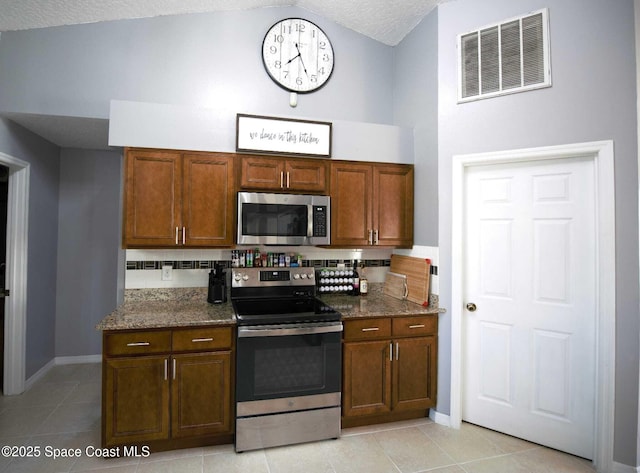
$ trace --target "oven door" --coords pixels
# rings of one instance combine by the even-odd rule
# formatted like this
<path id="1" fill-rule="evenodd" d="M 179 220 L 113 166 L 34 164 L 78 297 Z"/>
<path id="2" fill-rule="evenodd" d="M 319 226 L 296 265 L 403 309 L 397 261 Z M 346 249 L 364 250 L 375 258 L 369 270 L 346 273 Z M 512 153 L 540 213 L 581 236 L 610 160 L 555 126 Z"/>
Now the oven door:
<path id="1" fill-rule="evenodd" d="M 341 373 L 342 369 L 341 340 L 342 324 L 338 322 L 309 324 L 268 326 L 247 326 L 238 328 L 236 393 L 237 403 L 255 401 L 333 393 L 339 393 L 341 389 Z"/>

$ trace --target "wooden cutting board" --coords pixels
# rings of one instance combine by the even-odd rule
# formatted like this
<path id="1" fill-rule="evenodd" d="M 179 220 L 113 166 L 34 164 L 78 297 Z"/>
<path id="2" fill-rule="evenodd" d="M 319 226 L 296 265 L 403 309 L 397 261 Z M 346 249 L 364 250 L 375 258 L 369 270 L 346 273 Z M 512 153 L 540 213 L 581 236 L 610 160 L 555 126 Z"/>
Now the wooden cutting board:
<path id="1" fill-rule="evenodd" d="M 391 272 L 387 272 L 386 276 L 383 290 L 384 294 L 391 296 L 398 299 L 404 300 L 407 295 L 407 280 L 406 275 Z"/>
<path id="2" fill-rule="evenodd" d="M 391 264 L 390 271 L 394 273 L 406 275 L 408 293 L 406 299 L 424 306 L 428 306 L 429 296 L 429 285 L 431 261 L 428 259 L 393 254 L 391 257 Z"/>

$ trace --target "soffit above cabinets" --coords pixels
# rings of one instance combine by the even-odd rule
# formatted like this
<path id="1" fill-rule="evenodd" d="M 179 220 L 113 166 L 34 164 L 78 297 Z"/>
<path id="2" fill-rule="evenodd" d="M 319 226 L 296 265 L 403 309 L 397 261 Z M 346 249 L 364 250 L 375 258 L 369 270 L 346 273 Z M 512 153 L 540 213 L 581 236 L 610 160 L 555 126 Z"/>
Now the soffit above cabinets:
<path id="1" fill-rule="evenodd" d="M 297 6 L 308 10 L 373 39 L 392 46 L 398 44 L 435 6 L 449 0 L 247 0 L 137 0 L 133 2 L 124 2 L 120 0 L 3 0 L 0 4 L 0 31 L 8 31 L 115 20 L 161 16 L 166 15 L 254 9 L 258 8 L 282 6 Z"/>

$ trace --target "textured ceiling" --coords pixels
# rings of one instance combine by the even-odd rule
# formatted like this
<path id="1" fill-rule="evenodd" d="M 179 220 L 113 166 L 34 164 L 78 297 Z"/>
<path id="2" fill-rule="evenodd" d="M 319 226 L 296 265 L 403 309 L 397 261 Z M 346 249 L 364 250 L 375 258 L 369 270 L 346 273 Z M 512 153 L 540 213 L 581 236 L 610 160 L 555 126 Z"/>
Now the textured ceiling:
<path id="1" fill-rule="evenodd" d="M 0 0 L 0 31 L 7 31 L 123 19 L 151 17 L 165 15 L 232 10 L 243 10 L 266 7 L 281 6 L 299 6 L 385 44 L 393 46 L 397 44 L 437 5 L 447 0 Z"/>

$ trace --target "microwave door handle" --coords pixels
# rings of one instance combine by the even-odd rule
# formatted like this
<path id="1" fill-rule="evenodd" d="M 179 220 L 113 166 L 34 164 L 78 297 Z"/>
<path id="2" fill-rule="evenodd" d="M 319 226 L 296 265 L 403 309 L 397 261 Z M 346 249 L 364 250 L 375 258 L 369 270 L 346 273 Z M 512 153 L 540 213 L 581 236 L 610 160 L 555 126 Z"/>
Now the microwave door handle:
<path id="1" fill-rule="evenodd" d="M 313 205 L 307 205 L 308 212 L 307 223 L 307 237 L 309 238 L 313 237 Z"/>

